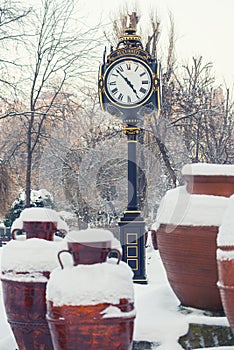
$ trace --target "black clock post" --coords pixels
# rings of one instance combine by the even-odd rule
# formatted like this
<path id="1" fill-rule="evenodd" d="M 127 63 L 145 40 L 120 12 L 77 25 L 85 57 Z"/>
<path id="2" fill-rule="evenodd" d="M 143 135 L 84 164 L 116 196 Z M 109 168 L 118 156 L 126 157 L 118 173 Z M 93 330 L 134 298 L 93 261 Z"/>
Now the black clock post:
<path id="1" fill-rule="evenodd" d="M 123 260 L 128 263 L 134 273 L 133 281 L 138 283 L 145 284 L 147 283 L 145 264 L 145 223 L 143 218 L 139 209 L 138 201 L 137 178 L 137 136 L 141 129 L 136 126 L 128 125 L 124 128 L 124 132 L 127 136 L 128 146 L 128 204 L 127 209 L 119 222 L 120 232 L 120 238 L 123 251 Z"/>
<path id="2" fill-rule="evenodd" d="M 136 29 L 131 25 L 126 29 L 124 34 L 120 39 L 118 44 L 116 50 L 112 49 L 106 60 L 106 56 L 104 52 L 103 61 L 99 70 L 99 98 L 102 109 L 122 120 L 124 126 L 123 130 L 127 137 L 128 145 L 128 203 L 127 208 L 119 222 L 121 243 L 123 250 L 123 255 L 122 259 L 131 267 L 134 273 L 133 281 L 139 283 L 145 284 L 147 281 L 145 265 L 145 223 L 140 211 L 138 203 L 137 176 L 137 137 L 142 127 L 144 118 L 156 110 L 160 110 L 160 97 L 161 93 L 160 84 L 160 66 L 156 58 L 151 56 L 148 50 L 143 48 L 140 36 L 136 35 Z"/>

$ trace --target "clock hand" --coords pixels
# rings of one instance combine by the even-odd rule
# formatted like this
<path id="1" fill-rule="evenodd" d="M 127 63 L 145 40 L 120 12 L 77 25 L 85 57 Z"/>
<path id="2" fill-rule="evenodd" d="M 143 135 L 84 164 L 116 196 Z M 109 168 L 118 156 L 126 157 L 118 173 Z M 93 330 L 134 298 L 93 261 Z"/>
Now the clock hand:
<path id="1" fill-rule="evenodd" d="M 139 100 L 139 97 L 136 90 L 135 89 L 133 85 L 128 79 L 129 78 L 127 78 L 117 69 L 116 68 L 117 73 L 124 79 L 131 88 L 136 95 Z"/>

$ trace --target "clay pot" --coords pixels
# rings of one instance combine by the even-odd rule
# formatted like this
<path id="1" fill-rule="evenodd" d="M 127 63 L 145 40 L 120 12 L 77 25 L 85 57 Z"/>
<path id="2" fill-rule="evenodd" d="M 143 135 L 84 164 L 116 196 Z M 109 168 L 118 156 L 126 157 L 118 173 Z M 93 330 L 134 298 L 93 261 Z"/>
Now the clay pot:
<path id="1" fill-rule="evenodd" d="M 234 193 L 234 165 L 230 164 L 219 164 L 197 163 L 185 165 L 182 169 L 182 173 L 187 183 L 187 191 L 192 194 L 200 194 L 220 196 L 229 197 Z"/>
<path id="2" fill-rule="evenodd" d="M 133 304 L 128 302 L 126 299 L 122 299 L 118 305 L 111 305 L 107 303 L 85 306 L 80 305 L 78 306 L 54 306 L 52 302 L 48 302 L 47 307 L 47 319 L 51 333 L 54 349 L 55 350 L 62 350 L 66 349 L 73 350 L 101 350 L 108 350 L 113 349 L 130 350 L 132 345 L 134 321 L 135 316 L 103 318 L 103 311 L 110 306 L 114 306 L 123 312 L 131 312 L 134 308 Z"/>
<path id="3" fill-rule="evenodd" d="M 46 287 L 51 271 L 58 266 L 56 258 L 59 250 L 64 247 L 64 242 L 51 242 L 41 239 L 34 238 L 22 241 L 12 240 L 4 247 L 2 254 L 2 282 L 4 305 L 8 321 L 11 327 L 17 343 L 19 350 L 52 350 L 53 348 L 47 321 L 46 320 Z"/>
<path id="4" fill-rule="evenodd" d="M 57 230 L 57 227 L 55 223 L 51 222 L 37 222 L 33 221 L 33 222 L 28 221 L 24 221 L 23 224 L 23 231 L 26 232 L 26 238 L 28 239 L 33 238 L 37 238 L 44 239 L 49 241 L 53 241 L 54 234 Z M 19 230 L 20 229 L 15 228 L 12 232 L 12 239 L 17 239 L 15 232 Z"/>
<path id="5" fill-rule="evenodd" d="M 219 284 L 218 286 L 219 288 L 220 293 L 223 306 L 225 314 L 227 318 L 231 328 L 233 335 L 234 333 L 234 312 L 233 314 L 234 306 L 234 286 L 231 286 Z"/>
<path id="6" fill-rule="evenodd" d="M 47 322 L 45 317 L 46 311 L 46 303 L 45 298 L 46 282 L 21 282 L 9 280 L 3 277 L 2 278 L 3 298 L 8 321 L 14 334 L 19 350 L 37 350 L 41 349 L 46 350 L 52 350 L 53 347 Z"/>
<path id="7" fill-rule="evenodd" d="M 157 235 L 157 231 L 155 230 L 151 230 L 151 238 L 153 246 L 154 249 L 157 250 L 158 250 Z"/>
<path id="8" fill-rule="evenodd" d="M 46 317 L 48 322 L 51 334 L 54 350 L 62 350 L 66 349 L 73 350 L 108 350 L 113 349 L 130 350 L 132 343 L 135 312 L 133 300 L 134 294 L 133 283 L 132 279 L 133 273 L 129 266 L 125 262 L 120 262 L 121 254 L 118 249 L 111 249 L 113 233 L 94 230 L 86 230 L 88 231 L 73 232 L 68 235 L 68 250 L 63 250 L 58 253 L 58 259 L 62 269 L 57 269 L 52 272 L 47 286 L 47 313 Z M 73 266 L 68 269 L 64 269 L 60 256 L 64 252 L 71 254 L 73 259 Z M 108 254 L 112 252 L 116 252 L 119 258 L 105 262 Z M 100 237 L 99 241 L 95 240 L 96 237 Z M 82 240 L 82 243 L 76 240 Z M 78 284 L 77 288 L 74 287 Z"/>
<path id="9" fill-rule="evenodd" d="M 214 175 L 190 175 L 184 174 L 186 175 L 183 175 L 187 183 L 186 188 L 189 193 L 194 194 L 200 194 L 220 196 L 228 197 L 232 195 L 234 192 L 234 175 L 232 176 Z"/>
<path id="10" fill-rule="evenodd" d="M 234 311 L 233 313 L 234 307 L 234 259 L 217 259 L 218 273 L 218 285 L 224 310 L 233 333 L 234 335 Z M 228 246 L 224 247 L 224 246 L 220 247 L 219 246 L 219 251 L 228 252 L 228 251 L 232 252 L 234 251 L 234 247 Z"/>
<path id="11" fill-rule="evenodd" d="M 11 327 L 17 343 L 20 350 L 52 350 L 53 347 L 46 317 L 46 305 L 45 294 L 47 281 L 51 271 L 40 271 L 39 266 L 45 266 L 51 269 L 57 265 L 53 260 L 53 252 L 56 255 L 58 251 L 56 244 L 48 241 L 53 241 L 54 237 L 54 233 L 58 230 L 58 223 L 62 224 L 62 228 L 66 231 L 66 227 L 56 212 L 52 210 L 44 208 L 28 208 L 23 211 L 18 219 L 12 225 L 12 240 L 8 245 L 3 253 L 3 257 L 7 257 L 7 252 L 13 254 L 12 248 L 20 252 L 19 271 L 14 259 L 7 263 L 7 269 L 2 271 L 2 280 L 4 303 L 8 321 Z M 26 232 L 27 241 L 24 234 L 24 240 L 19 241 L 15 231 Z M 35 261 L 29 259 L 29 249 L 35 249 Z M 46 249 L 49 248 L 49 262 L 45 263 Z M 37 254 L 41 250 L 41 256 Z M 54 246 L 51 251 L 51 244 Z"/>
<path id="12" fill-rule="evenodd" d="M 54 235 L 56 232 L 60 232 L 60 235 L 63 236 L 67 233 L 68 227 L 64 220 L 61 219 L 57 212 L 52 209 L 46 208 L 32 207 L 34 208 L 27 208 L 22 211 L 19 218 L 14 221 L 11 228 L 12 239 L 18 239 L 22 240 L 22 233 L 26 233 L 26 239 L 35 238 L 44 239 L 50 241 L 54 240 Z M 20 235 L 17 235 L 17 232 L 20 232 Z"/>
<path id="13" fill-rule="evenodd" d="M 111 249 L 111 241 L 89 242 L 85 243 L 85 242 L 80 243 L 76 242 L 67 242 L 68 250 L 61 250 L 58 254 L 59 263 L 63 269 L 63 264 L 60 255 L 63 253 L 71 253 L 73 260 L 73 265 L 76 266 L 79 264 L 85 264 L 83 265 L 101 263 L 106 261 L 108 254 L 112 253 L 116 253 L 118 257 L 118 264 L 121 258 L 121 253 L 116 249 Z"/>
<path id="14" fill-rule="evenodd" d="M 218 227 L 214 226 L 186 226 L 180 225 L 168 231 L 169 226 L 161 224 L 157 232 L 157 239 L 160 255 L 166 271 L 168 280 L 175 294 L 183 305 L 213 311 L 222 311 L 222 304 L 218 288 L 216 284 L 218 279 L 216 259 L 216 239 L 218 231 Z"/>

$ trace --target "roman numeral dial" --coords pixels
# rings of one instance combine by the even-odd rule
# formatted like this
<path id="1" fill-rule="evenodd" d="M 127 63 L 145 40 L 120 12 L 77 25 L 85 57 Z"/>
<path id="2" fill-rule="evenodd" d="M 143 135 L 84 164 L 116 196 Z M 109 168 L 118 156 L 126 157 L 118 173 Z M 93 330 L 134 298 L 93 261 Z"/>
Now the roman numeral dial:
<path id="1" fill-rule="evenodd" d="M 105 84 L 105 88 L 108 99 L 112 102 L 123 107 L 133 107 L 143 103 L 151 96 L 152 92 L 152 73 L 150 69 L 143 61 L 132 58 L 127 59 L 121 59 L 114 62 L 109 66 L 105 74 L 104 78 Z"/>

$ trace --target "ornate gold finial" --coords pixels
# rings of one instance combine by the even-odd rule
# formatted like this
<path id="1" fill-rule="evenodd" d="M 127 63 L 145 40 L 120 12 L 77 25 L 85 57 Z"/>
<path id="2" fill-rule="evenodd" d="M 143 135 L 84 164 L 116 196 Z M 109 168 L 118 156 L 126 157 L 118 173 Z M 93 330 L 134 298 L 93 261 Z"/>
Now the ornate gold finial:
<path id="1" fill-rule="evenodd" d="M 132 14 L 129 14 L 129 26 L 124 30 L 124 34 L 120 37 L 119 42 L 117 48 L 118 48 L 123 45 L 123 46 L 130 47 L 142 47 L 141 38 L 140 36 L 136 34 L 137 27 L 138 21 L 139 23 L 139 18 L 136 13 L 137 12 L 132 12 Z"/>

